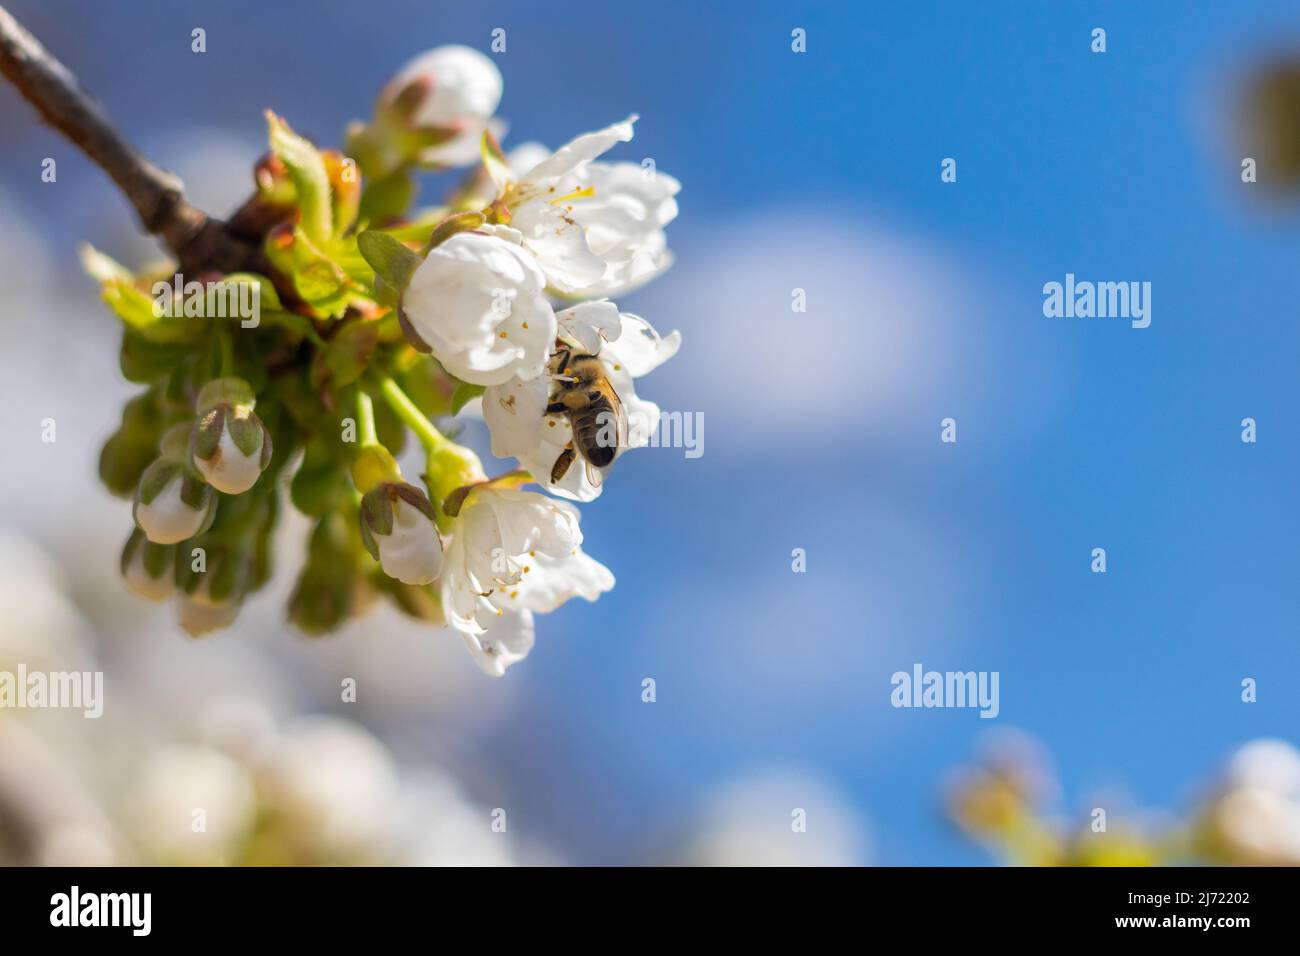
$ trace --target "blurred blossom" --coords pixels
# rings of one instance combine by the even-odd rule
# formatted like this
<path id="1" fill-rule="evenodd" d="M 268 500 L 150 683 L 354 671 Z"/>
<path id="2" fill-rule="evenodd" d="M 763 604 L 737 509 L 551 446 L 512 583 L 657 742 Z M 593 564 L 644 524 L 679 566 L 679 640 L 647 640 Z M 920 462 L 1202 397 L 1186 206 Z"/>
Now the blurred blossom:
<path id="1" fill-rule="evenodd" d="M 1202 810 L 1201 845 L 1212 860 L 1233 865 L 1300 865 L 1300 752 L 1290 743 L 1275 739 L 1261 739 L 1245 745 L 1230 760 L 1215 793 Z"/>
<path id="2" fill-rule="evenodd" d="M 96 866 L 114 863 L 121 858 L 122 844 L 116 830 L 96 804 L 82 776 L 67 761 L 60 748 L 41 738 L 37 733 L 0 712 L 0 865 L 51 865 Z"/>
<path id="3" fill-rule="evenodd" d="M 0 711 L 0 858 L 0 863 L 77 865 L 386 864 L 508 865 L 516 858 L 513 837 L 493 831 L 491 809 L 474 803 L 450 773 L 426 760 L 397 760 L 384 742 L 355 721 L 338 716 L 295 716 L 308 700 L 268 651 L 269 638 L 283 627 L 251 616 L 260 641 L 201 644 L 167 639 L 167 626 L 137 626 L 129 641 L 115 643 L 105 663 L 93 663 L 90 629 L 63 590 L 63 573 L 37 545 L 11 532 L 0 533 L 0 595 L 15 626 L 0 629 L 0 668 L 75 669 L 101 666 L 107 671 L 105 715 L 90 726 L 68 710 Z M 376 699 L 369 712 L 382 717 L 379 682 L 366 688 Z M 466 663 L 455 641 L 444 642 L 455 662 Z"/>
<path id="4" fill-rule="evenodd" d="M 165 865 L 217 865 L 233 863 L 241 843 L 248 836 L 255 822 L 255 793 L 252 777 L 242 765 L 212 748 L 200 745 L 167 745 L 148 754 L 138 772 L 138 781 L 127 807 L 130 826 L 148 860 Z"/>
<path id="5" fill-rule="evenodd" d="M 731 781 L 709 795 L 692 815 L 694 821 L 671 862 L 700 866 L 854 866 L 869 863 L 869 848 L 865 823 L 845 797 L 826 781 L 803 771 L 770 769 Z"/>
<path id="6" fill-rule="evenodd" d="M 1183 815 L 1134 813 L 1113 797 L 1090 801 L 1091 810 L 1071 827 L 1048 815 L 1043 782 L 1053 791 L 1058 786 L 1045 774 L 1041 747 L 1022 735 L 1010 749 L 1001 743 L 985 750 L 979 762 L 955 773 L 948 789 L 948 815 L 968 834 L 1011 863 L 1022 865 L 1176 865 L 1189 863 L 1239 865 L 1300 865 L 1300 751 L 1282 740 L 1257 740 L 1242 747 L 1233 757 L 1206 799 Z"/>
<path id="7" fill-rule="evenodd" d="M 81 670 L 88 658 L 90 630 L 84 619 L 64 593 L 61 573 L 47 555 L 32 541 L 12 531 L 0 529 L 0 606 L 5 609 L 5 623 L 0 629 L 0 670 L 14 671 L 21 662 L 30 670 Z M 7 713 L 0 710 L 0 720 Z"/>

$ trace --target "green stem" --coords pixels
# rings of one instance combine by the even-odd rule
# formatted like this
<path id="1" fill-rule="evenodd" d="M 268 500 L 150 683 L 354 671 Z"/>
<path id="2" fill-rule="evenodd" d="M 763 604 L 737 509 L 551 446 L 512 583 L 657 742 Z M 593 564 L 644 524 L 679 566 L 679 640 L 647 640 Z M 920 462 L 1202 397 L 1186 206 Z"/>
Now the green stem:
<path id="1" fill-rule="evenodd" d="M 373 402 L 370 395 L 362 389 L 358 388 L 357 395 L 358 426 L 360 443 L 363 448 L 379 444 L 376 427 Z"/>
<path id="2" fill-rule="evenodd" d="M 381 394 L 400 419 L 416 434 L 423 447 L 428 451 L 451 446 L 450 440 L 443 436 L 393 379 L 387 376 L 378 376 L 378 382 Z"/>

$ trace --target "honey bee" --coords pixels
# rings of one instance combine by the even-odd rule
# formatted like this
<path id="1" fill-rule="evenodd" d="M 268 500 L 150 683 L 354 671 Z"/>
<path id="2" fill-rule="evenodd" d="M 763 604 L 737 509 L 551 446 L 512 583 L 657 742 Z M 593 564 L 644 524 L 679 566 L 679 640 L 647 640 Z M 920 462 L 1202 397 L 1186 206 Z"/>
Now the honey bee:
<path id="1" fill-rule="evenodd" d="M 596 354 L 576 353 L 571 347 L 561 344 L 552 361 L 552 368 L 557 387 L 546 409 L 546 414 L 565 414 L 571 427 L 572 439 L 556 459 L 551 472 L 551 482 L 559 483 L 579 455 L 583 458 L 588 481 L 598 488 L 603 481 L 603 471 L 609 468 L 620 450 L 628 445 L 628 423 L 623 404 L 606 375 L 604 366 Z"/>

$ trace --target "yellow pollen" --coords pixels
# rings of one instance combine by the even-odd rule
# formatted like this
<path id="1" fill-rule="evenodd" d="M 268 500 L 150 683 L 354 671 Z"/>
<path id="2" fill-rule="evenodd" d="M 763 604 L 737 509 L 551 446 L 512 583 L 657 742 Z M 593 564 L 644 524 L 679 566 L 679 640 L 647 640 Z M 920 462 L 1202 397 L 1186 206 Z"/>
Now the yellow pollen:
<path id="1" fill-rule="evenodd" d="M 503 331 L 499 333 L 499 337 L 503 339 L 507 338 L 507 332 Z"/>
<path id="2" fill-rule="evenodd" d="M 522 326 L 523 329 L 528 329 L 529 327 L 528 323 L 523 321 Z"/>
<path id="3" fill-rule="evenodd" d="M 537 555 L 536 554 L 535 550 L 533 550 L 529 552 L 530 557 L 534 557 Z"/>

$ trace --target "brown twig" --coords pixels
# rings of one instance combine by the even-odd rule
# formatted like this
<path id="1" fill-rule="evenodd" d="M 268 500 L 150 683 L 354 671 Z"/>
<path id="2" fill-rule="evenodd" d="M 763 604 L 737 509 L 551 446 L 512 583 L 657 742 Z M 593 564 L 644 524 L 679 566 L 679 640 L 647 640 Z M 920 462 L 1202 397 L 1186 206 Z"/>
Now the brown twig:
<path id="1" fill-rule="evenodd" d="M 134 207 L 145 230 L 161 239 L 178 260 L 180 271 L 197 274 L 210 269 L 226 272 L 246 270 L 267 271 L 259 243 L 253 238 L 233 234 L 224 221 L 209 216 L 185 200 L 181 179 L 151 163 L 119 134 L 100 105 L 83 90 L 74 75 L 0 5 L 0 71 L 37 110 L 40 114 L 110 176 Z"/>

